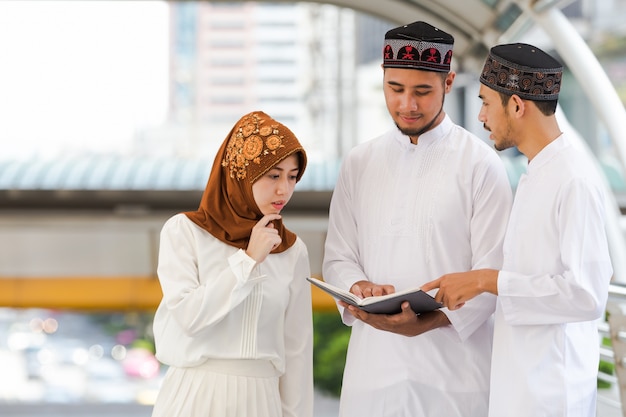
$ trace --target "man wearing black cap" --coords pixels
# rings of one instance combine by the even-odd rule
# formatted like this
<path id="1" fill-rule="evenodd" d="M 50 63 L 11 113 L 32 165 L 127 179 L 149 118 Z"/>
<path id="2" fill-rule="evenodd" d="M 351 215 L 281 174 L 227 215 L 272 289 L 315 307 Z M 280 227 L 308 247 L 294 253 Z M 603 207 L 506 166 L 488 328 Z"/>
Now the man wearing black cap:
<path id="1" fill-rule="evenodd" d="M 332 197 L 324 263 L 324 279 L 361 297 L 384 294 L 418 286 L 445 273 L 476 268 L 500 268 L 502 260 L 502 242 L 512 198 L 511 190 L 502 161 L 486 143 L 452 122 L 443 109 L 445 95 L 451 90 L 455 75 L 450 69 L 454 41 L 452 36 L 424 22 L 417 22 L 387 31 L 383 53 L 383 88 L 387 108 L 397 127 L 377 138 L 355 147 L 345 159 Z M 392 315 L 368 314 L 362 310 L 339 303 L 343 321 L 352 327 L 340 401 L 340 416 L 410 417 L 485 417 L 487 413 L 492 328 L 490 319 L 495 307 L 495 296 L 485 293 L 458 311 L 439 310 L 417 316 L 405 302 L 401 313 Z"/>
<path id="2" fill-rule="evenodd" d="M 492 47 L 481 75 L 480 97 L 483 103 L 479 116 L 498 150 L 514 146 L 528 158 L 527 174 L 522 175 L 516 193 L 504 244 L 504 260 L 502 270 L 482 269 L 444 276 L 421 288 L 427 290 L 440 287 L 436 297 L 451 309 L 457 309 L 477 294 L 488 293 L 498 295 L 495 319 L 489 417 L 539 416 L 592 417 L 596 415 L 596 385 L 599 355 L 596 321 L 604 312 L 612 270 L 605 229 L 603 188 L 596 167 L 559 128 L 555 115 L 562 74 L 561 64 L 540 49 L 528 44 L 509 44 Z"/>

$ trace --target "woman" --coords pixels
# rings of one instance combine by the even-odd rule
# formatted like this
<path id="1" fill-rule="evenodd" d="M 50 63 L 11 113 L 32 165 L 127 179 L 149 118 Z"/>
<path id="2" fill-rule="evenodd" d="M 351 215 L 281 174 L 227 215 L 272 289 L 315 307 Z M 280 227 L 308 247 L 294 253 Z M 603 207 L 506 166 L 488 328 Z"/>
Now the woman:
<path id="1" fill-rule="evenodd" d="M 286 127 L 262 112 L 253 112 L 241 118 L 232 129 L 218 152 L 198 210 L 175 215 L 166 222 L 161 232 L 158 271 L 163 297 L 155 315 L 154 328 L 157 359 L 169 366 L 153 411 L 153 417 L 237 416 L 256 417 L 311 417 L 313 405 L 312 349 L 312 321 L 310 286 L 305 279 L 310 273 L 307 249 L 301 239 L 284 227 L 279 213 L 289 200 L 306 167 L 306 153 L 293 133 Z"/>

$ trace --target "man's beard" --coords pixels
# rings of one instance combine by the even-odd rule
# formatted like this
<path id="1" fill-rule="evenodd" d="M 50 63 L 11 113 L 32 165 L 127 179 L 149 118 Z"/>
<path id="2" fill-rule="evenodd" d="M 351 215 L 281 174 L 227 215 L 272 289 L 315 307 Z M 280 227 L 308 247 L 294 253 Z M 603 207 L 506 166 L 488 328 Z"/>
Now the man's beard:
<path id="1" fill-rule="evenodd" d="M 499 144 L 498 144 L 494 142 L 494 148 L 498 151 L 503 151 L 510 148 L 514 147 L 515 145 L 509 141 L 504 141 Z"/>
<path id="2" fill-rule="evenodd" d="M 498 151 L 502 151 L 516 146 L 515 141 L 511 139 L 512 135 L 512 130 L 510 122 L 508 119 L 508 113 L 506 113 L 507 119 L 507 126 L 506 133 L 501 137 L 503 138 L 499 142 L 494 139 L 494 148 Z M 491 130 L 483 123 L 484 128 L 491 133 Z"/>
<path id="3" fill-rule="evenodd" d="M 426 125 L 420 129 L 412 129 L 404 128 L 400 127 L 396 121 L 397 128 L 405 135 L 411 137 L 418 137 L 430 130 L 431 130 L 434 124 L 442 112 L 445 98 L 445 91 L 442 96 L 442 100 L 440 109 L 436 115 Z"/>

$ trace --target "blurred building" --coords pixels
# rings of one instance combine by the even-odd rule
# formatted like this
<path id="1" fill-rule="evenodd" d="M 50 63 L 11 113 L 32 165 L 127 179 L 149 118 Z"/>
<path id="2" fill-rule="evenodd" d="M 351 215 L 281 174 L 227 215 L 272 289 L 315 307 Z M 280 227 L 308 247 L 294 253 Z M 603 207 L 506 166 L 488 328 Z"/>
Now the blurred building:
<path id="1" fill-rule="evenodd" d="M 392 25 L 378 19 L 334 6 L 310 3 L 194 2 L 170 2 L 170 34 L 169 113 L 166 125 L 138 135 L 137 149 L 149 149 L 154 153 L 184 156 L 212 155 L 236 120 L 249 111 L 262 110 L 289 126 L 299 137 L 307 149 L 311 160 L 337 160 L 358 141 L 358 81 L 359 65 L 379 60 L 383 34 Z"/>

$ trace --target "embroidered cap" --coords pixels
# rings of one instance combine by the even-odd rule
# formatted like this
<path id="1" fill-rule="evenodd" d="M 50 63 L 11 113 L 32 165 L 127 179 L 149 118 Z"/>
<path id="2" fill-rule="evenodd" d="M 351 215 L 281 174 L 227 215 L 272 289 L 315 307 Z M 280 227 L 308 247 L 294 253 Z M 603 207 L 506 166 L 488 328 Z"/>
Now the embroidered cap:
<path id="1" fill-rule="evenodd" d="M 562 64 L 545 52 L 534 46 L 521 43 L 494 46 L 490 51 L 483 68 L 480 78 L 481 83 L 494 90 L 510 95 L 515 94 L 523 99 L 539 101 L 557 100 L 560 89 L 562 78 Z"/>
<path id="2" fill-rule="evenodd" d="M 383 51 L 383 68 L 403 68 L 424 70 L 440 72 L 449 72 L 452 58 L 454 39 L 451 35 L 425 22 L 419 21 L 392 29 L 386 33 Z"/>

